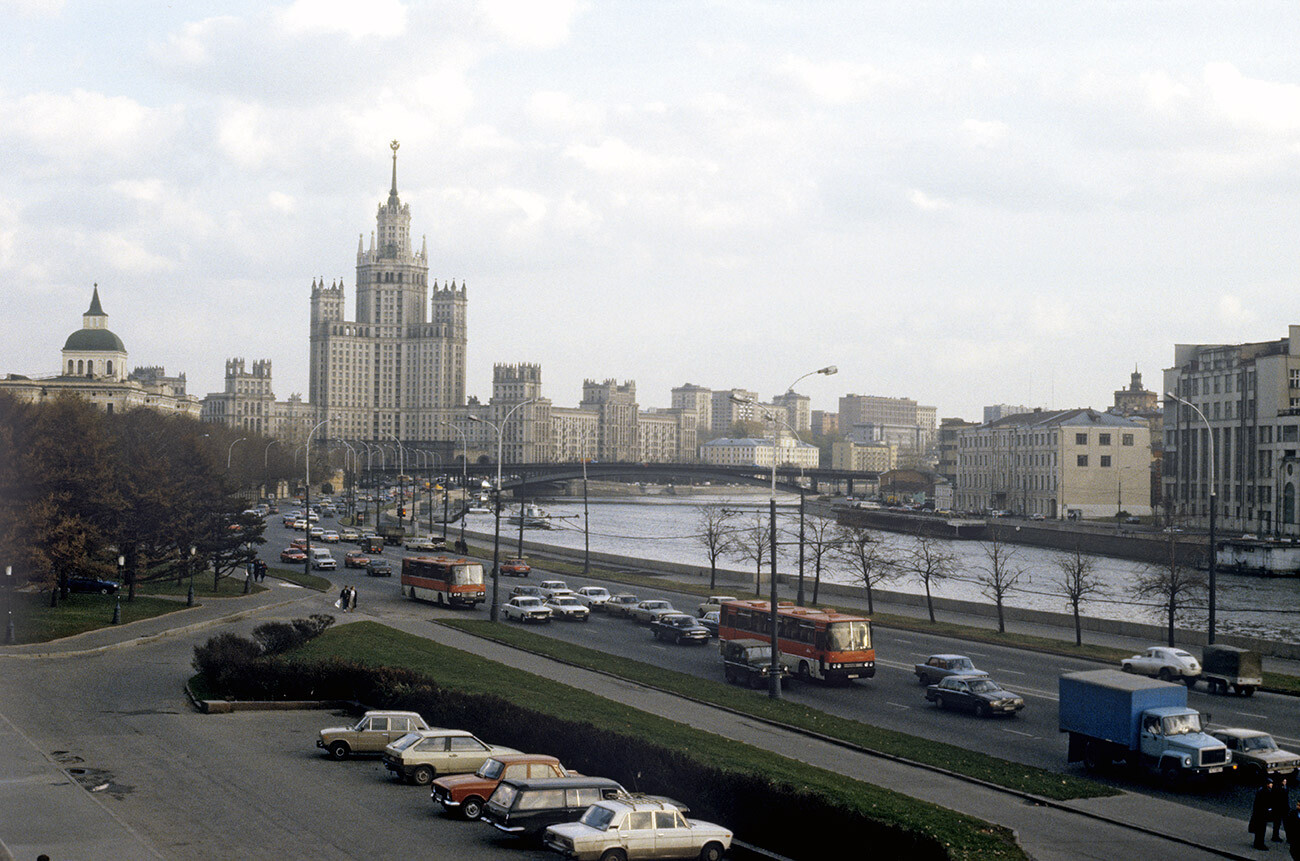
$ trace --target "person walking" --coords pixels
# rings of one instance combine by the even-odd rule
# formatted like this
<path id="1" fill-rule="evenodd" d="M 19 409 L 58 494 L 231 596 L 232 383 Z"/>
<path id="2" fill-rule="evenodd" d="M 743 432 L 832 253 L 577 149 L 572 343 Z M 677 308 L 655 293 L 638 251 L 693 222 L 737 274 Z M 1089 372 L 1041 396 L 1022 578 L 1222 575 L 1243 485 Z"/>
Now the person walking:
<path id="1" fill-rule="evenodd" d="M 1289 808 L 1284 817 L 1284 827 L 1289 848 L 1289 853 L 1293 861 L 1300 861 L 1300 800 L 1297 800 L 1294 807 Z"/>
<path id="2" fill-rule="evenodd" d="M 1272 837 L 1273 842 L 1280 842 L 1284 839 L 1278 833 L 1283 827 L 1284 820 L 1291 807 L 1286 777 L 1279 776 L 1274 779 L 1270 800 L 1272 828 L 1273 832 Z"/>
<path id="3" fill-rule="evenodd" d="M 1257 791 L 1254 797 L 1247 830 L 1255 835 L 1254 849 L 1267 851 L 1268 847 L 1265 841 L 1265 835 L 1272 817 L 1273 781 L 1268 779 Z"/>
<path id="4" fill-rule="evenodd" d="M 357 604 L 357 591 L 354 586 L 350 585 L 348 586 L 349 596 L 348 608 L 349 612 L 355 611 Z"/>
<path id="5" fill-rule="evenodd" d="M 348 611 L 349 601 L 350 596 L 349 593 L 350 586 L 345 585 L 341 591 L 339 598 L 335 606 L 346 612 Z"/>

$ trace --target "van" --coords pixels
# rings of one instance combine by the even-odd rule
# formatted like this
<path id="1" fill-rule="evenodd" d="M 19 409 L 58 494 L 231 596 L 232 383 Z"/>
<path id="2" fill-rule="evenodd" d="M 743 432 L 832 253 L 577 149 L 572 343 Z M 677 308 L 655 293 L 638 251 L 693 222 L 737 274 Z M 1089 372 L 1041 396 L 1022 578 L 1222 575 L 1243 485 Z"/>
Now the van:
<path id="1" fill-rule="evenodd" d="M 626 792 L 618 782 L 607 778 L 580 776 L 521 780 L 503 780 L 489 798 L 483 810 L 482 819 L 504 832 L 527 838 L 537 838 L 551 825 L 576 821 L 587 808 L 598 801 L 614 798 Z"/>
<path id="2" fill-rule="evenodd" d="M 337 566 L 336 561 L 328 549 L 320 547 L 312 547 L 311 552 L 312 568 L 319 570 L 334 570 Z"/>

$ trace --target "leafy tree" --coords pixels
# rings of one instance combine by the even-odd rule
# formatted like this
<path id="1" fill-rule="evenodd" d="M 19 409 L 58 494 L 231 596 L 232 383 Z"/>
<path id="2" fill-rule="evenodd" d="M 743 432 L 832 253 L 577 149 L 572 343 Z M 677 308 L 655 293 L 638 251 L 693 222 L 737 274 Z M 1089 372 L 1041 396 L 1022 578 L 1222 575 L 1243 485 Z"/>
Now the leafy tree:
<path id="1" fill-rule="evenodd" d="M 763 568 L 770 560 L 771 544 L 771 532 L 768 516 L 756 512 L 753 524 L 734 533 L 729 552 L 735 560 L 754 562 L 756 571 L 755 596 L 762 596 L 761 584 Z"/>
<path id="2" fill-rule="evenodd" d="M 923 584 L 925 590 L 929 620 L 935 622 L 932 599 L 932 587 L 941 583 L 954 574 L 956 570 L 956 558 L 952 553 L 946 550 L 938 539 L 923 533 L 918 533 L 913 538 L 912 546 L 902 554 L 896 562 L 897 569 L 901 574 L 913 576 Z"/>
<path id="3" fill-rule="evenodd" d="M 732 534 L 730 526 L 735 513 L 717 504 L 696 505 L 698 531 L 695 536 L 697 541 L 704 549 L 710 563 L 710 591 L 716 589 L 717 561 L 729 552 L 732 542 Z"/>
<path id="4" fill-rule="evenodd" d="M 1081 645 L 1081 624 L 1080 607 L 1085 601 L 1103 596 L 1106 592 L 1096 571 L 1094 557 L 1084 554 L 1076 543 L 1074 550 L 1067 556 L 1055 561 L 1060 573 L 1054 584 L 1056 588 L 1066 599 L 1072 610 L 1076 635 L 1076 645 Z"/>
<path id="5" fill-rule="evenodd" d="M 1132 594 L 1140 600 L 1155 602 L 1155 606 L 1160 608 L 1166 619 L 1168 646 L 1175 646 L 1175 623 L 1178 610 L 1186 608 L 1193 599 L 1203 596 L 1207 587 L 1206 577 L 1184 562 L 1184 552 L 1175 534 L 1169 533 L 1165 542 L 1163 562 L 1149 566 L 1139 574 L 1132 587 Z"/>
<path id="6" fill-rule="evenodd" d="M 1005 633 L 1004 610 L 1004 603 L 1006 596 L 1017 588 L 1023 577 L 1023 571 L 1016 562 L 1018 548 L 1002 540 L 995 529 L 991 529 L 989 541 L 983 543 L 984 562 L 977 571 L 975 579 L 984 595 L 994 601 L 996 608 L 999 633 Z"/>
<path id="7" fill-rule="evenodd" d="M 863 526 L 839 526 L 840 540 L 835 553 L 848 563 L 856 576 L 866 589 L 869 615 L 874 613 L 873 596 L 873 587 L 896 578 L 899 572 L 883 551 L 883 547 L 876 533 Z"/>

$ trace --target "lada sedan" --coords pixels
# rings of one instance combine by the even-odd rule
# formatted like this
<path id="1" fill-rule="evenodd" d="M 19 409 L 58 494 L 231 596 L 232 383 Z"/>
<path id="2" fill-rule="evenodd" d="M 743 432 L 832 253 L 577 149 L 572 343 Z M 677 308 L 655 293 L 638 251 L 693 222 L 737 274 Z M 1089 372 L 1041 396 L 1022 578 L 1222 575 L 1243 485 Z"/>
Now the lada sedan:
<path id="1" fill-rule="evenodd" d="M 558 593 L 565 593 L 572 592 L 565 581 L 561 580 L 544 580 L 537 584 L 543 595 L 548 598 Z"/>
<path id="2" fill-rule="evenodd" d="M 921 685 L 927 685 L 936 684 L 944 678 L 950 675 L 977 675 L 988 676 L 985 672 L 978 670 L 974 665 L 970 658 L 962 655 L 950 654 L 938 654 L 930 656 L 924 663 L 914 665 L 914 671 Z"/>
<path id="3" fill-rule="evenodd" d="M 501 606 L 501 613 L 504 619 L 525 622 L 549 622 L 552 614 L 541 598 L 529 596 L 516 596 Z"/>
<path id="4" fill-rule="evenodd" d="M 1200 664 L 1194 656 L 1184 650 L 1170 647 L 1149 647 L 1142 653 L 1123 660 L 1120 667 L 1125 672 L 1155 677 L 1165 681 L 1186 681 L 1192 684 L 1200 677 L 1202 670 Z"/>
<path id="5" fill-rule="evenodd" d="M 1300 765 L 1300 756 L 1292 752 L 1279 748 L 1271 735 L 1259 731 L 1240 728 L 1212 729 L 1209 734 L 1223 743 L 1231 753 L 1231 762 L 1238 765 L 1240 772 L 1250 782 L 1257 785 L 1267 776 L 1278 775 L 1286 776 L 1295 774 Z"/>
<path id="6" fill-rule="evenodd" d="M 382 754 L 387 745 L 413 731 L 429 729 L 426 723 L 418 713 L 406 711 L 392 711 L 377 710 L 366 712 L 354 726 L 325 728 L 320 731 L 316 746 L 327 751 L 330 757 L 336 760 L 342 760 L 353 754 Z"/>
<path id="7" fill-rule="evenodd" d="M 552 617 L 560 620 L 577 621 L 585 622 L 589 620 L 590 609 L 573 594 L 557 594 L 548 599 L 545 603 L 546 609 L 550 611 Z"/>
<path id="8" fill-rule="evenodd" d="M 648 624 L 663 615 L 677 612 L 668 600 L 656 599 L 648 599 L 640 602 L 628 610 L 628 616 L 639 623 Z"/>
<path id="9" fill-rule="evenodd" d="M 711 595 L 703 602 L 698 605 L 697 610 L 697 616 L 701 617 L 710 612 L 720 611 L 721 607 L 723 603 L 737 601 L 736 597 L 728 595 Z"/>
<path id="10" fill-rule="evenodd" d="M 468 820 L 478 819 L 483 811 L 483 806 L 502 780 L 532 780 L 569 776 L 568 772 L 554 756 L 536 754 L 507 754 L 488 758 L 474 774 L 463 774 L 440 777 L 432 781 L 431 800 L 439 804 L 449 813 L 459 815 Z"/>
<path id="11" fill-rule="evenodd" d="M 345 568 L 365 568 L 370 561 L 370 557 L 360 551 L 351 551 L 345 554 L 344 561 Z"/>
<path id="12" fill-rule="evenodd" d="M 285 549 L 280 552 L 280 561 L 288 563 L 304 563 L 307 557 L 305 552 L 299 548 L 290 547 Z"/>
<path id="13" fill-rule="evenodd" d="M 450 729 L 430 729 L 411 732 L 384 748 L 384 763 L 386 768 L 399 778 L 420 785 L 428 785 L 436 777 L 443 774 L 473 773 L 490 757 L 505 754 L 516 754 L 521 752 L 512 748 L 490 745 L 478 739 L 467 731 Z"/>
<path id="14" fill-rule="evenodd" d="M 528 577 L 531 571 L 529 564 L 523 558 L 507 558 L 500 563 L 500 573 L 504 576 Z"/>
<path id="15" fill-rule="evenodd" d="M 606 588 L 598 586 L 584 586 L 579 588 L 576 592 L 578 599 L 584 603 L 593 611 L 597 611 L 604 610 L 611 596 Z"/>
<path id="16" fill-rule="evenodd" d="M 675 642 L 675 644 L 688 643 L 705 644 L 710 638 L 709 630 L 691 616 L 683 613 L 667 613 L 660 616 L 651 623 L 651 632 L 656 639 Z"/>
<path id="17" fill-rule="evenodd" d="M 1005 690 L 987 676 L 972 676 L 952 675 L 927 688 L 926 699 L 940 708 L 949 708 L 973 712 L 976 716 L 985 717 L 997 714 L 1013 715 L 1025 706 L 1023 698 Z"/>
<path id="18" fill-rule="evenodd" d="M 731 846 L 733 835 L 730 830 L 712 823 L 687 818 L 680 809 L 669 803 L 633 796 L 599 801 L 587 809 L 578 821 L 550 826 L 545 832 L 544 843 L 565 857 L 578 860 L 664 858 L 675 859 L 698 858 L 704 861 L 719 861 Z"/>
<path id="19" fill-rule="evenodd" d="M 640 599 L 635 595 L 627 593 L 621 593 L 613 596 L 605 605 L 605 610 L 612 616 L 628 616 L 631 609 L 639 603 Z"/>

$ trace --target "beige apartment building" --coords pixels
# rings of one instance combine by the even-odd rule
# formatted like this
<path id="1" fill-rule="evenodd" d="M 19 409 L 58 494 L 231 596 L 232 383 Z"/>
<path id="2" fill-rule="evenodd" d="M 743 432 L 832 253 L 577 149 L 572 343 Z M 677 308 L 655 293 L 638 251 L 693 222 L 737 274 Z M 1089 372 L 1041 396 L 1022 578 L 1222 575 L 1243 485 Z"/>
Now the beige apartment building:
<path id="1" fill-rule="evenodd" d="M 841 441 L 832 443 L 831 458 L 831 468 L 856 471 L 885 472 L 896 468 L 898 459 L 898 446 L 891 443 L 859 443 L 851 441 Z"/>
<path id="2" fill-rule="evenodd" d="M 771 439 L 751 438 L 732 439 L 720 438 L 709 441 L 700 446 L 700 461 L 706 464 L 732 466 L 755 466 L 768 469 L 772 467 L 774 453 L 777 467 L 791 466 L 807 468 L 817 468 L 820 462 L 820 452 L 817 447 L 797 440 L 789 436 L 780 436 L 775 447 Z"/>
<path id="3" fill-rule="evenodd" d="M 1050 518 L 1114 518 L 1120 511 L 1139 516 L 1151 514 L 1149 429 L 1143 422 L 1088 408 L 1015 414 L 959 432 L 957 478 L 954 504 L 958 509 L 973 511 L 1005 510 Z"/>

